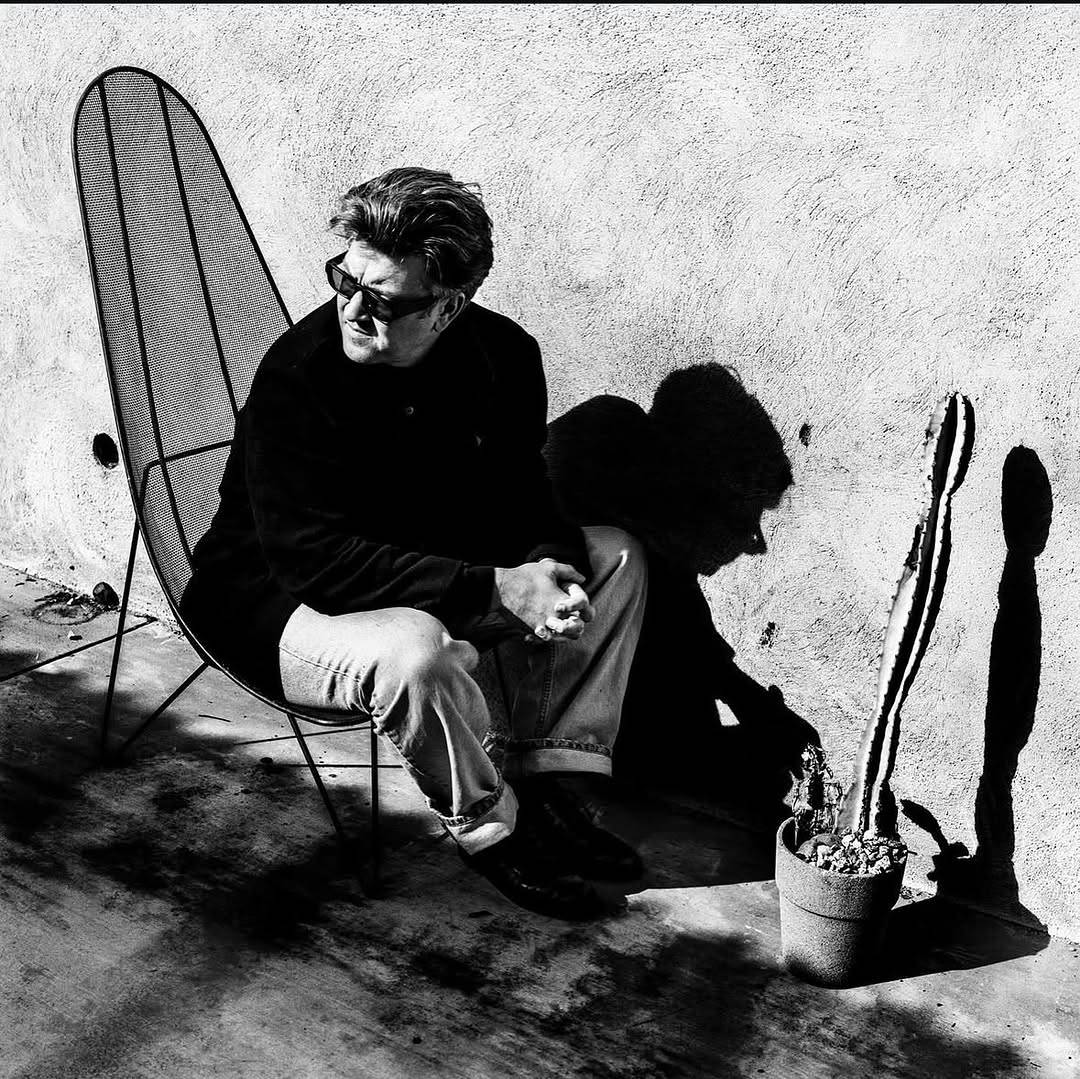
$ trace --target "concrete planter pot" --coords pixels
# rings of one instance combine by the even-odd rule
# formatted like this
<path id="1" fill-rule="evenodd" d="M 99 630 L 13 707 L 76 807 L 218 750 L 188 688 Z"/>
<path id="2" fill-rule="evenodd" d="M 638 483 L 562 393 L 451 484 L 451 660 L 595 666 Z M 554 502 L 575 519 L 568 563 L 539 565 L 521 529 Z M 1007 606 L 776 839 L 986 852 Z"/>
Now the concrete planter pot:
<path id="1" fill-rule="evenodd" d="M 854 875 L 819 869 L 794 854 L 795 820 L 789 817 L 778 829 L 776 840 L 776 881 L 780 896 L 782 958 L 787 969 L 806 981 L 838 989 L 860 983 L 870 974 L 881 947 L 889 913 L 898 899 L 906 862 L 876 875 Z"/>

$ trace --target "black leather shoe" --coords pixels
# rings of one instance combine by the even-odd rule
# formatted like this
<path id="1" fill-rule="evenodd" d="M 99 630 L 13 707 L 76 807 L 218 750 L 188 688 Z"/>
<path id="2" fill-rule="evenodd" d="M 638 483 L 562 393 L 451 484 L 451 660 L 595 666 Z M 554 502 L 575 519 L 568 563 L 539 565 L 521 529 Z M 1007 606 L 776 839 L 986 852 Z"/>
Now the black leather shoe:
<path id="1" fill-rule="evenodd" d="M 519 816 L 519 825 L 509 837 L 475 854 L 469 855 L 459 848 L 462 859 L 469 868 L 482 875 L 505 896 L 519 906 L 539 914 L 568 921 L 592 920 L 613 912 L 613 907 L 590 885 L 579 877 L 561 873 L 552 858 L 539 846 L 537 837 L 529 827 L 523 827 Z"/>
<path id="2" fill-rule="evenodd" d="M 637 852 L 621 839 L 597 825 L 590 810 L 574 791 L 556 777 L 540 775 L 513 783 L 523 813 L 536 831 L 540 832 L 559 869 L 594 880 L 619 882 L 638 880 L 644 873 L 643 863 Z"/>

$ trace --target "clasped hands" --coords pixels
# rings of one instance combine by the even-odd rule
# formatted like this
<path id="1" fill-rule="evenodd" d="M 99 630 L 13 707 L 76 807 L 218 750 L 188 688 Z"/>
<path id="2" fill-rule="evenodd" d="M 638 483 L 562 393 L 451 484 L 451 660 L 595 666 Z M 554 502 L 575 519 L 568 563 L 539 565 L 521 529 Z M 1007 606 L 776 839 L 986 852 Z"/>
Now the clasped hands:
<path id="1" fill-rule="evenodd" d="M 495 583 L 502 605 L 532 630 L 524 639 L 545 641 L 562 639 L 577 640 L 595 613 L 582 586 L 587 579 L 571 565 L 545 558 L 512 568 L 495 568 Z"/>

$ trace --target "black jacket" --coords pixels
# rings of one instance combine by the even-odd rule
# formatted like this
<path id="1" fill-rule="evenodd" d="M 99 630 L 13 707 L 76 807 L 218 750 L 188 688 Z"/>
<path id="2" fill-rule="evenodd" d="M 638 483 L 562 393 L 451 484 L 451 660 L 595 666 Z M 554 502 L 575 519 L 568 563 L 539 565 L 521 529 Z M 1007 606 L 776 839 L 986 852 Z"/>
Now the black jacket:
<path id="1" fill-rule="evenodd" d="M 281 336 L 264 358 L 238 421 L 214 522 L 193 553 L 195 572 L 180 605 L 183 619 L 220 662 L 261 690 L 280 693 L 277 647 L 287 620 L 301 603 L 328 615 L 406 605 L 439 617 L 451 633 L 483 647 L 524 627 L 497 603 L 493 566 L 511 566 L 551 555 L 590 575 L 583 534 L 556 511 L 541 451 L 546 437 L 546 388 L 538 344 L 512 320 L 470 303 L 417 366 L 405 369 L 351 363 L 343 354 L 335 302 L 330 300 Z"/>

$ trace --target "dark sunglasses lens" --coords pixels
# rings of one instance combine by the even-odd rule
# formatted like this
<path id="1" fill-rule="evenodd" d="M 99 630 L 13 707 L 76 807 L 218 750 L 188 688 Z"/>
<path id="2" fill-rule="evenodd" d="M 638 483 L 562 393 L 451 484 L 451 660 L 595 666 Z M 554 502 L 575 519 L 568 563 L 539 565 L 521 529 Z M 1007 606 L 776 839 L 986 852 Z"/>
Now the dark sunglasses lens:
<path id="1" fill-rule="evenodd" d="M 366 288 L 362 288 L 363 300 L 362 299 L 364 309 L 373 319 L 377 319 L 381 322 L 393 322 L 394 314 L 386 300 L 380 298 L 368 292 Z"/>
<path id="2" fill-rule="evenodd" d="M 351 298 L 356 293 L 356 286 L 354 280 L 344 272 L 340 265 L 332 264 L 328 267 L 328 279 L 332 288 L 347 299 Z"/>

